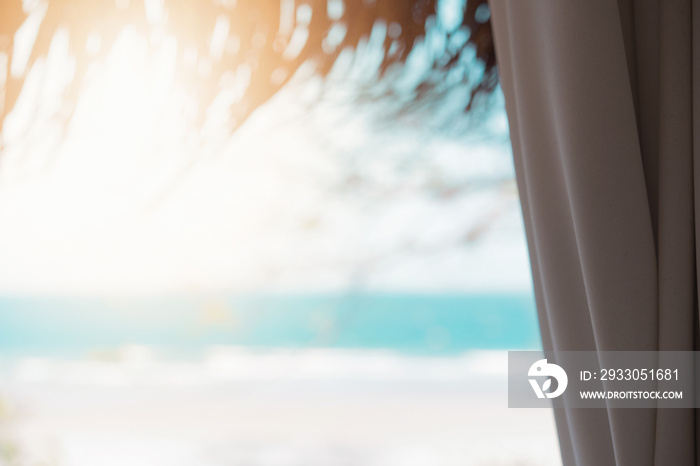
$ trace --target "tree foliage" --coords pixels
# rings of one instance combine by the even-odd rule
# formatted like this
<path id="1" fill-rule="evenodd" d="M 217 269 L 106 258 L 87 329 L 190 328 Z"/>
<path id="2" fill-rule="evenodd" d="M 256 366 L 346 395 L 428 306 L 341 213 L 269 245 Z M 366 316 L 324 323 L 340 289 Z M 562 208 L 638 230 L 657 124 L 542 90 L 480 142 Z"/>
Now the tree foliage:
<path id="1" fill-rule="evenodd" d="M 233 128 L 240 124 L 257 108 L 278 92 L 304 63 L 313 63 L 317 74 L 326 78 L 342 50 L 360 48 L 379 26 L 383 31 L 382 50 L 383 56 L 376 78 L 380 80 L 393 67 L 402 65 L 435 24 L 439 6 L 437 0 L 163 0 L 50 0 L 30 6 L 31 2 L 19 0 L 3 0 L 0 4 L 0 50 L 12 61 L 14 35 L 30 13 L 40 8 L 43 18 L 26 67 L 20 72 L 11 73 L 7 66 L 0 121 L 14 108 L 31 66 L 46 56 L 57 31 L 64 29 L 70 33 L 69 48 L 75 60 L 75 70 L 72 81 L 63 94 L 68 106 L 75 101 L 90 63 L 95 60 L 103 60 L 126 24 L 144 32 L 153 42 L 172 34 L 178 41 L 178 71 L 183 80 L 197 85 L 200 110 L 207 108 L 234 74 L 243 71 L 248 76 L 246 90 L 229 107 Z M 467 110 L 476 95 L 490 93 L 498 83 L 486 0 L 471 0 L 461 7 L 461 19 L 444 31 L 446 38 L 464 36 L 458 47 L 445 47 L 429 66 L 439 75 L 457 66 L 468 53 L 483 64 L 483 72 L 476 83 L 463 76 L 457 81 L 470 85 L 471 97 Z M 440 78 L 425 75 L 413 88 L 413 99 L 419 99 L 439 84 Z M 86 54 L 86 44 L 97 36 L 100 49 Z M 214 35 L 221 39 L 214 47 Z M 163 7 L 154 12 L 153 5 Z"/>

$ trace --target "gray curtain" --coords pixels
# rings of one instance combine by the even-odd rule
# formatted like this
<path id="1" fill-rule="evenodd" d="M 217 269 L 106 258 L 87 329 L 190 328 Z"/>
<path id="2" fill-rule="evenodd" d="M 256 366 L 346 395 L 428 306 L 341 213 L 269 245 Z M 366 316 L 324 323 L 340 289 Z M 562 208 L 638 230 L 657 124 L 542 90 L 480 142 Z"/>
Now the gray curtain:
<path id="1" fill-rule="evenodd" d="M 548 350 L 693 350 L 697 348 L 697 315 L 696 254 L 700 197 L 700 0 L 490 0 L 499 72 L 506 100 L 544 348 Z M 570 409 L 565 406 L 554 410 L 564 465 L 677 466 L 698 465 L 696 416 L 694 410 Z"/>

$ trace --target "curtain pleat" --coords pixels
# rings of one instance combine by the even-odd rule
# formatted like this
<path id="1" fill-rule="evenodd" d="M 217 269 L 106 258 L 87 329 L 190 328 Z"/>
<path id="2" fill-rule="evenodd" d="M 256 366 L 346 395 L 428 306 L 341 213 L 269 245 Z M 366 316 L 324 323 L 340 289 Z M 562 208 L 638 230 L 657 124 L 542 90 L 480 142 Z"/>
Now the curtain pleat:
<path id="1" fill-rule="evenodd" d="M 699 242 L 696 229 L 700 172 L 694 162 L 699 134 L 699 47 L 700 6 L 689 0 L 564 1 L 560 0 L 491 0 L 492 20 L 502 88 L 505 96 L 544 349 L 561 351 L 692 350 L 697 348 L 697 296 L 696 249 Z M 695 410 L 603 409 L 572 409 L 560 403 L 555 413 L 564 465 L 636 466 L 697 465 L 697 434 Z"/>

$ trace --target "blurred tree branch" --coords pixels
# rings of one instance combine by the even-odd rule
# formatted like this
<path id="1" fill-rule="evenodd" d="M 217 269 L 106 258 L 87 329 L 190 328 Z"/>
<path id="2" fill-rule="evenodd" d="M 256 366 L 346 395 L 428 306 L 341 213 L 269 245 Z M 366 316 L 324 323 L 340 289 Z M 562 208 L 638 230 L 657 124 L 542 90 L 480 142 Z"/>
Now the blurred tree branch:
<path id="1" fill-rule="evenodd" d="M 0 130 L 4 117 L 14 108 L 31 67 L 47 55 L 55 34 L 62 29 L 70 33 L 69 50 L 75 61 L 75 73 L 63 96 L 69 111 L 63 118 L 69 119 L 90 63 L 103 60 L 125 26 L 134 27 L 156 43 L 169 34 L 178 40 L 178 70 L 181 77 L 198 89 L 200 124 L 206 111 L 234 76 L 247 75 L 245 91 L 234 101 L 225 102 L 230 116 L 230 130 L 237 128 L 259 107 L 278 92 L 305 63 L 312 63 L 318 75 L 327 78 L 342 51 L 364 48 L 372 36 L 381 42 L 381 61 L 373 79 L 379 83 L 393 67 L 405 64 L 412 52 L 427 41 L 436 28 L 440 30 L 445 43 L 430 50 L 429 71 L 413 81 L 404 103 L 407 107 L 423 100 L 429 100 L 447 87 L 468 86 L 471 94 L 464 109 L 469 111 L 479 95 L 489 95 L 497 84 L 496 65 L 486 0 L 471 0 L 460 6 L 461 18 L 449 25 L 439 23 L 437 0 L 170 0 L 162 0 L 162 10 L 157 11 L 158 0 L 57 0 L 39 1 L 5 0 L 0 5 L 0 52 L 12 61 L 15 34 L 32 11 L 44 7 L 43 18 L 26 67 L 18 72 L 17 67 L 6 66 L 0 115 Z M 481 63 L 483 72 L 475 74 L 463 71 L 468 58 Z M 99 51 L 86 52 L 89 40 L 99 39 Z"/>

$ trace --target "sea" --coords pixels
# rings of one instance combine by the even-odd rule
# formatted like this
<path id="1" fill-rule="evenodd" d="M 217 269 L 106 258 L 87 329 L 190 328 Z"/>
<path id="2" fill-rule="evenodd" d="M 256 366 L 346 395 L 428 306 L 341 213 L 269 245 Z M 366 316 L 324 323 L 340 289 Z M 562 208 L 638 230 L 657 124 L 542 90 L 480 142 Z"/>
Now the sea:
<path id="1" fill-rule="evenodd" d="M 150 345 L 183 354 L 193 354 L 216 345 L 237 346 L 253 349 L 306 348 L 385 349 L 408 355 L 427 356 L 446 356 L 474 350 L 539 349 L 541 345 L 533 296 L 529 294 L 421 294 L 399 293 L 352 293 L 304 294 L 254 293 L 230 295 L 178 295 L 129 298 L 90 298 L 11 296 L 0 297 L 0 355 L 22 355 L 76 357 L 92 351 L 130 345 Z"/>

